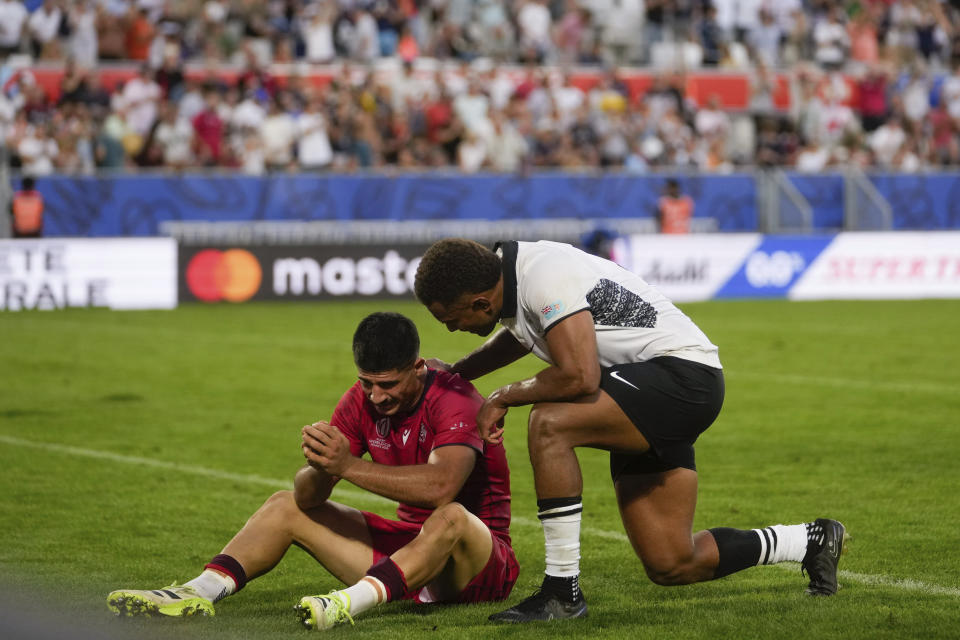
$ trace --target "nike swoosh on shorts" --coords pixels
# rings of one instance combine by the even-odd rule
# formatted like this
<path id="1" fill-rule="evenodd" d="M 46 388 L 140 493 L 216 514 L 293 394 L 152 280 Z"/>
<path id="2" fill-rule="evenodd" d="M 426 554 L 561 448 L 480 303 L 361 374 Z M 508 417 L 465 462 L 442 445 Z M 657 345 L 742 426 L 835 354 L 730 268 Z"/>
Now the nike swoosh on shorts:
<path id="1" fill-rule="evenodd" d="M 639 391 L 640 390 L 637 386 L 625 379 L 621 377 L 617 371 L 611 371 L 610 374 L 611 378 L 613 378 L 630 386 Z"/>

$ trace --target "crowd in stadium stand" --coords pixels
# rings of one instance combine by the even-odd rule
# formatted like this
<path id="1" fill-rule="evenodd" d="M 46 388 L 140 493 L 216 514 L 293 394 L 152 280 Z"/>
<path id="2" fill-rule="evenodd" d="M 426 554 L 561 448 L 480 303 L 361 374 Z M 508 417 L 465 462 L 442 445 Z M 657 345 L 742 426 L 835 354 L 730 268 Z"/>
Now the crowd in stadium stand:
<path id="1" fill-rule="evenodd" d="M 606 167 L 640 172 L 659 167 L 692 167 L 707 171 L 730 171 L 742 166 L 784 166 L 810 171 L 849 165 L 910 171 L 960 163 L 960 0 L 207 0 L 0 0 L 0 130 L 10 163 L 29 174 L 90 173 L 101 169 L 229 167 L 254 175 L 270 171 L 457 167 L 464 172 Z M 749 75 L 752 95 L 747 109 L 726 110 L 713 95 L 696 104 L 684 95 L 684 69 L 723 69 Z M 26 57 L 34 64 L 63 64 L 65 72 L 55 102 L 28 71 L 13 71 L 9 62 Z M 108 91 L 98 77 L 104 62 L 136 64 L 136 76 Z M 641 65 L 656 73 L 652 87 L 632 95 L 617 69 Z M 786 112 L 774 106 L 775 74 L 787 74 L 792 101 Z M 569 69 L 595 68 L 599 80 L 586 91 L 571 80 Z M 322 86 L 311 83 L 302 69 L 332 64 L 334 78 Z M 190 69 L 240 69 L 238 74 L 185 72 Z M 293 71 L 280 82 L 270 71 L 284 65 Z"/>

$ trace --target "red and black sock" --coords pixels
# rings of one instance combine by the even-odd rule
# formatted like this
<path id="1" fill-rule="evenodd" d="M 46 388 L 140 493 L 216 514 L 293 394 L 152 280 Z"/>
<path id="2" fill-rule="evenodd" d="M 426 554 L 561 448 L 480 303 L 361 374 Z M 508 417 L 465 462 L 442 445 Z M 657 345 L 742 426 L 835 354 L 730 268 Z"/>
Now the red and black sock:
<path id="1" fill-rule="evenodd" d="M 408 589 L 405 577 L 402 571 L 390 557 L 385 557 L 368 568 L 366 575 L 373 577 L 380 581 L 384 586 L 387 592 L 386 597 L 387 602 L 401 599 L 408 593 Z"/>

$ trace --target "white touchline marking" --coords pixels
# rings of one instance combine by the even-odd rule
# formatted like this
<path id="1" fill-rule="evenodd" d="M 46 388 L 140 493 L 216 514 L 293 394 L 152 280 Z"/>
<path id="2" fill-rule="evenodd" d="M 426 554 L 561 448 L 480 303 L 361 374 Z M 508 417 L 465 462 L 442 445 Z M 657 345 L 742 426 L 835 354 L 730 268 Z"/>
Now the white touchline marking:
<path id="1" fill-rule="evenodd" d="M 0 443 L 17 446 L 133 465 L 151 467 L 222 480 L 262 486 L 279 489 L 292 489 L 292 480 L 273 479 L 251 474 L 239 474 L 198 466 L 66 445 L 28 440 L 0 434 Z M 868 574 L 839 570 L 839 577 L 870 585 L 889 587 L 935 595 L 960 597 L 960 588 L 947 587 L 915 580 Z M 395 501 L 362 490 L 339 486 L 334 489 L 334 497 L 340 496 L 362 502 L 396 505 Z M 583 527 L 582 532 L 585 536 L 609 539 L 624 542 L 629 541 L 625 533 L 590 527 Z M 539 520 L 513 515 L 512 523 L 523 527 L 540 528 Z M 797 563 L 787 563 L 776 566 L 795 571 Z"/>
<path id="2" fill-rule="evenodd" d="M 759 373 L 732 371 L 725 369 L 725 376 L 734 379 L 740 378 L 796 384 L 877 391 L 887 391 L 909 393 L 924 393 L 952 395 L 956 393 L 956 386 L 919 382 L 893 382 L 878 380 L 865 380 L 846 378 L 770 373 Z"/>
<path id="3" fill-rule="evenodd" d="M 239 474 L 186 464 L 83 448 L 66 445 L 40 442 L 0 435 L 0 442 L 12 445 L 116 462 L 127 464 L 145 466 L 223 480 L 263 486 L 277 490 L 292 489 L 292 478 L 288 480 L 273 479 L 251 474 Z M 352 498 L 366 499 L 372 502 L 380 502 L 390 504 L 397 504 L 393 501 L 364 491 L 337 486 L 334 490 L 335 495 L 339 494 Z"/>

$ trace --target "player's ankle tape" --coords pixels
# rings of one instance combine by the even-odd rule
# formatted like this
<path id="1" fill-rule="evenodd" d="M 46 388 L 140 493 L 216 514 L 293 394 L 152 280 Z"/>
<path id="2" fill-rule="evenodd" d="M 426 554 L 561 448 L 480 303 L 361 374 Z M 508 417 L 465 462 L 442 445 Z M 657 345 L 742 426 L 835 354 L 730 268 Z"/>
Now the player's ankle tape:
<path id="1" fill-rule="evenodd" d="M 224 554 L 218 554 L 203 568 L 212 569 L 226 574 L 233 580 L 236 585 L 236 592 L 238 592 L 244 587 L 247 582 L 247 577 L 245 571 L 238 561 L 231 556 Z"/>
<path id="2" fill-rule="evenodd" d="M 366 575 L 376 578 L 383 584 L 387 591 L 386 602 L 401 599 L 406 595 L 408 590 L 405 578 L 401 569 L 394 563 L 390 557 L 384 557 L 369 568 Z"/>

